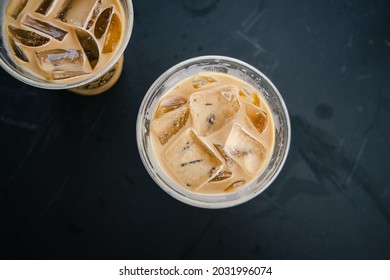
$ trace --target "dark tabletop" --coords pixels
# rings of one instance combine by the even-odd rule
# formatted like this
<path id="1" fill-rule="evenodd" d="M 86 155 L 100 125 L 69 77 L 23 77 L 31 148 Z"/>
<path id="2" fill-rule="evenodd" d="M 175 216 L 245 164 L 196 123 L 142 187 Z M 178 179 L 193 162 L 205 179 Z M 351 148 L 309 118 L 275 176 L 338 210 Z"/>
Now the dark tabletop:
<path id="1" fill-rule="evenodd" d="M 94 97 L 84 97 L 65 91 L 54 92 L 26 86 L 0 69 L 0 259 L 196 259 L 390 259 L 390 0 L 339 1 L 203 0 L 134 0 L 135 23 L 131 40 L 125 54 L 124 71 L 118 83 L 107 93 Z M 147 90 L 157 77 L 174 64 L 189 58 L 208 54 L 228 55 L 243 60 L 256 67 L 270 77 L 282 94 L 289 110 L 292 124 L 292 143 L 287 161 L 279 177 L 264 193 L 247 203 L 228 209 L 210 210 L 191 207 L 173 199 L 152 181 L 141 162 L 136 145 L 135 125 L 139 106 Z"/>

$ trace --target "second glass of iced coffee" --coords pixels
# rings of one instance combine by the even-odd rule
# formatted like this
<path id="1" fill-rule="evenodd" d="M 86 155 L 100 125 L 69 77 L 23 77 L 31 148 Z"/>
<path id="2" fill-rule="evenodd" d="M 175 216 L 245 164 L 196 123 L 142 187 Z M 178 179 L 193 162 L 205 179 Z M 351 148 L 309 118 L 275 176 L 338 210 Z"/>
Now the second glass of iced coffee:
<path id="1" fill-rule="evenodd" d="M 190 59 L 172 67 L 159 77 L 148 91 L 141 105 L 137 122 L 137 142 L 141 157 L 148 172 L 158 185 L 175 198 L 190 205 L 207 208 L 220 208 L 233 206 L 249 200 L 264 191 L 278 175 L 287 157 L 290 141 L 290 123 L 287 109 L 279 92 L 269 79 L 257 69 L 242 61 L 233 58 L 220 56 L 206 56 Z"/>
<path id="2" fill-rule="evenodd" d="M 133 25 L 133 8 L 131 0 L 67 0 L 63 1 L 55 0 L 12 0 L 1 2 L 1 49 L 0 58 L 1 66 L 14 77 L 30 85 L 47 89 L 68 89 L 74 92 L 85 95 L 93 95 L 101 93 L 109 89 L 117 80 L 121 74 L 123 62 L 123 53 L 129 41 Z"/>

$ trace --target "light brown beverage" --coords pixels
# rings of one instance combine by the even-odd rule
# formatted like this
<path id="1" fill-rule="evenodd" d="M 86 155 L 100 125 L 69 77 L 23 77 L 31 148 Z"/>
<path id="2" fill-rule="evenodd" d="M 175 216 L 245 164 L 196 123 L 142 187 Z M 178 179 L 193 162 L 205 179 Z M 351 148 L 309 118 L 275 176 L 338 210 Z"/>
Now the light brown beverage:
<path id="1" fill-rule="evenodd" d="M 233 76 L 221 73 L 205 72 L 188 78 L 180 82 L 161 97 L 153 115 L 151 123 L 151 143 L 156 158 L 165 173 L 177 183 L 190 191 L 207 194 L 216 194 L 235 191 L 251 183 L 262 171 L 269 161 L 273 151 L 275 138 L 275 132 L 274 124 L 270 110 L 260 94 L 251 86 L 245 82 Z"/>
<path id="2" fill-rule="evenodd" d="M 73 83 L 84 79 L 100 71 L 113 57 L 123 38 L 122 26 L 124 21 L 124 13 L 122 4 L 117 0 L 10 0 L 4 17 L 3 32 L 8 41 L 8 51 L 14 57 L 14 61 L 24 69 L 34 75 L 55 83 Z M 119 76 L 122 68 L 123 57 L 111 70 L 94 82 L 73 91 L 85 94 L 94 94 L 110 87 L 115 83 Z"/>

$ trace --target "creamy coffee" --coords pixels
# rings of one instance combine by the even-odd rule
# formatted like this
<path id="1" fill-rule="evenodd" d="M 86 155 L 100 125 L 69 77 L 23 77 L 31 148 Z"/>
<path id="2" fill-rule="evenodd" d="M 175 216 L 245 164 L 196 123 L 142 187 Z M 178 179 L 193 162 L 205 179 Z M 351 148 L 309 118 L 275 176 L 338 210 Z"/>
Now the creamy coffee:
<path id="1" fill-rule="evenodd" d="M 206 194 L 217 194 L 235 191 L 251 183 L 266 167 L 272 154 L 274 146 L 275 130 L 272 115 L 269 108 L 260 93 L 247 83 L 233 76 L 227 74 L 211 72 L 204 72 L 181 81 L 160 98 L 152 117 L 151 126 L 151 140 L 153 151 L 157 160 L 164 171 L 170 178 L 183 187 L 191 191 Z"/>
<path id="2" fill-rule="evenodd" d="M 124 22 L 124 13 L 122 5 L 118 0 L 11 0 L 8 4 L 4 18 L 3 29 L 4 38 L 8 41 L 8 52 L 14 57 L 14 61 L 26 71 L 34 75 L 55 83 L 73 83 L 85 79 L 101 70 L 112 58 L 123 39 L 123 33 L 122 26 Z M 106 83 L 110 82 L 101 80 L 100 83 Z"/>

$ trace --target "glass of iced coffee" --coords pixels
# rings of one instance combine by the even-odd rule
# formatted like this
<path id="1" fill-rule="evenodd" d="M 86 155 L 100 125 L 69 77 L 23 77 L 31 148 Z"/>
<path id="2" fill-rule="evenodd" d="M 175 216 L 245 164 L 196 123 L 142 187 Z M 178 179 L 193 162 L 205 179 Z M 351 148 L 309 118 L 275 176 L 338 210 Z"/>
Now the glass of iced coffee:
<path id="1" fill-rule="evenodd" d="M 175 198 L 190 205 L 207 208 L 221 208 L 233 206 L 249 200 L 264 191 L 278 175 L 287 157 L 291 134 L 289 116 L 284 102 L 278 90 L 267 77 L 258 70 L 244 62 L 232 58 L 219 56 L 202 56 L 185 61 L 171 68 L 158 78 L 148 91 L 140 107 L 137 123 L 137 142 L 142 161 L 150 175 L 159 186 Z"/>
<path id="2" fill-rule="evenodd" d="M 74 92 L 85 95 L 93 95 L 101 93 L 113 86 L 121 74 L 123 62 L 123 53 L 130 39 L 133 25 L 133 8 L 131 0 L 16 0 L 9 0 L 0 2 L 1 16 L 0 64 L 10 74 L 21 81 L 30 85 L 47 89 L 68 89 Z"/>

